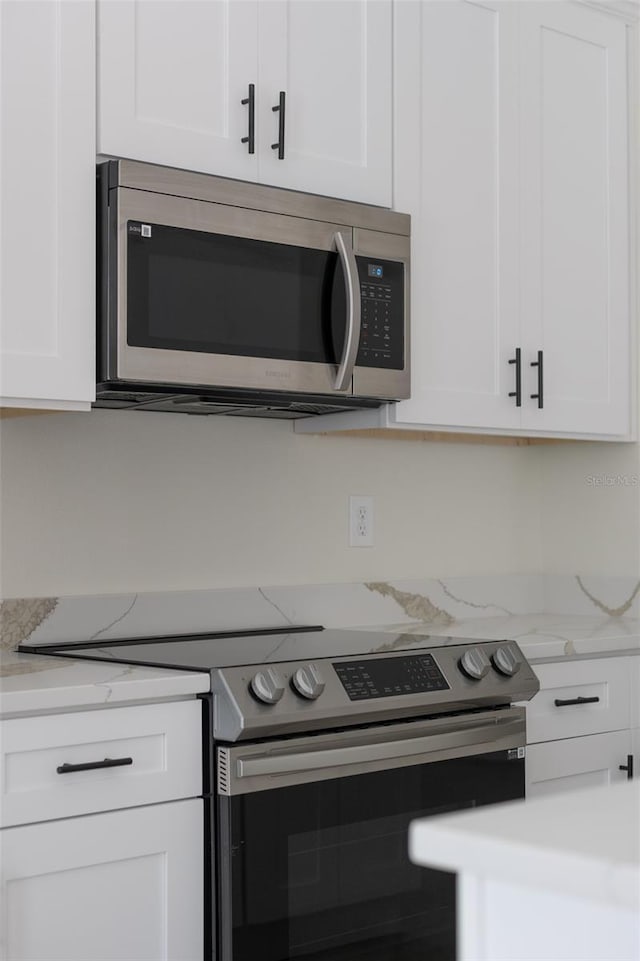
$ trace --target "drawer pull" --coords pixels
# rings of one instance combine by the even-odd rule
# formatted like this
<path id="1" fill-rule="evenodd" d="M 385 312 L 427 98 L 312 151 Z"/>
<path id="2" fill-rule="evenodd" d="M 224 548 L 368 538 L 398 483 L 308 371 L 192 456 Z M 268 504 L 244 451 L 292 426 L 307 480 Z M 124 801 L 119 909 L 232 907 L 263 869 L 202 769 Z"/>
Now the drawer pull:
<path id="1" fill-rule="evenodd" d="M 627 777 L 629 780 L 633 779 L 634 765 L 634 759 L 632 754 L 627 755 L 627 765 L 619 765 L 619 771 L 627 771 Z"/>
<path id="2" fill-rule="evenodd" d="M 106 758 L 102 761 L 74 764 L 64 763 L 56 769 L 58 774 L 65 774 L 83 771 L 124 766 L 133 765 L 133 760 L 130 756 L 124 758 L 112 759 Z"/>
<path id="3" fill-rule="evenodd" d="M 580 696 L 573 699 L 555 699 L 554 702 L 555 706 L 560 707 L 592 703 L 596 703 L 600 701 L 599 696 L 587 697 Z"/>

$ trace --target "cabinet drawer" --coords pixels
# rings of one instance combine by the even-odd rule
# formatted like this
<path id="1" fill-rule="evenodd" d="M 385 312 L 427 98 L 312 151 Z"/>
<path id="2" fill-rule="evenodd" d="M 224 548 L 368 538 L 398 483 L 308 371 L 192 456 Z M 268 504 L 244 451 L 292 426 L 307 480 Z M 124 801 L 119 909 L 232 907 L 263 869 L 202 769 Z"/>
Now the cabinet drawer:
<path id="1" fill-rule="evenodd" d="M 201 720 L 201 703 L 195 699 L 191 701 L 155 704 L 0 721 L 0 826 L 4 827 L 195 796 L 202 791 Z"/>
<path id="2" fill-rule="evenodd" d="M 584 737 L 531 745 L 527 748 L 526 761 L 526 796 L 532 797 L 565 792 L 582 788 L 627 781 L 628 773 L 620 768 L 628 764 L 628 755 L 632 753 L 630 732 L 626 731 L 616 731 Z"/>
<path id="3" fill-rule="evenodd" d="M 527 706 L 527 743 L 533 743 L 624 729 L 630 726 L 630 658 L 603 658 L 592 660 L 536 665 L 535 670 L 542 688 Z"/>

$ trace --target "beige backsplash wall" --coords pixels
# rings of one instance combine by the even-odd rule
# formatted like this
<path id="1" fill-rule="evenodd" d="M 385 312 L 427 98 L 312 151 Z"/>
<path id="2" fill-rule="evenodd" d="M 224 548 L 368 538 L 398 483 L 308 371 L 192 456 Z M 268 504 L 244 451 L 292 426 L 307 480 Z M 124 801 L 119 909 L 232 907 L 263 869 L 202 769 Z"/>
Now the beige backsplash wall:
<path id="1" fill-rule="evenodd" d="M 543 546 L 540 501 L 542 463 L 559 450 L 532 448 L 295 435 L 291 423 L 127 412 L 95 411 L 88 414 L 66 414 L 1 420 L 0 448 L 2 593 L 5 597 L 145 591 L 412 578 L 449 575 L 537 572 L 554 552 Z M 375 546 L 371 549 L 348 548 L 348 494 L 366 494 L 375 497 Z"/>
<path id="2" fill-rule="evenodd" d="M 545 572 L 562 574 L 573 573 L 640 576 L 640 444 L 581 443 L 540 448 L 541 517 L 542 521 L 542 564 Z"/>

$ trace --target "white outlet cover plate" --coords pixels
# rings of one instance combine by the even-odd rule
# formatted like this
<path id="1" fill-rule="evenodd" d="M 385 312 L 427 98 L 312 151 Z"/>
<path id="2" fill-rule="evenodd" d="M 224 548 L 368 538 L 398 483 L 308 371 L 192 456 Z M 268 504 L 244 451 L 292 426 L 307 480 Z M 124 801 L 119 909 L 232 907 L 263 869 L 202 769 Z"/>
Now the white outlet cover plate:
<path id="1" fill-rule="evenodd" d="M 372 547 L 374 543 L 373 517 L 373 496 L 351 495 L 349 499 L 349 544 L 353 547 Z"/>

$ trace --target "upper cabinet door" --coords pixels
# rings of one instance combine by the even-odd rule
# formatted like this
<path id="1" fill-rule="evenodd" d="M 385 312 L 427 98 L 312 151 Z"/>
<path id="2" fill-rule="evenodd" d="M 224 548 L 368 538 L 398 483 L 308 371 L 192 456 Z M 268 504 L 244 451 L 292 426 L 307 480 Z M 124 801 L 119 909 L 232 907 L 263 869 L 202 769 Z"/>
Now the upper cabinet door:
<path id="1" fill-rule="evenodd" d="M 260 133 L 259 180 L 267 184 L 386 206 L 391 206 L 392 94 L 392 15 L 391 0 L 260 0 L 259 7 L 260 79 Z M 271 109 L 279 104 L 281 91 L 285 95 L 284 158 L 271 146 L 279 141 L 280 112 Z"/>
<path id="2" fill-rule="evenodd" d="M 395 124 L 394 207 L 412 214 L 411 308 L 412 312 L 412 398 L 396 405 L 395 421 L 404 423 L 500 429 L 519 427 L 520 411 L 510 393 L 516 390 L 516 349 L 519 345 L 517 246 L 518 232 L 517 133 L 518 129 L 517 54 L 517 3 L 426 2 L 419 4 L 399 2 L 395 10 Z"/>
<path id="3" fill-rule="evenodd" d="M 241 102 L 249 96 L 249 84 L 257 85 L 257 3 L 246 0 L 101 0 L 98 9 L 99 98 L 98 103 L 98 153 L 128 158 L 248 180 L 257 179 L 257 151 L 251 154 L 242 139 L 249 136 L 250 104 Z"/>
<path id="4" fill-rule="evenodd" d="M 627 25 L 621 20 L 573 3 L 518 3 L 521 21 L 521 199 L 522 209 L 521 303 L 526 401 L 523 405 L 523 427 L 527 430 L 552 430 L 624 435 L 629 430 L 630 332 L 628 185 Z M 529 365 L 537 360 L 538 350 L 543 352 L 543 408 L 538 408 L 537 369 Z"/>
<path id="5" fill-rule="evenodd" d="M 40 1 L 27 3 L 0 2 L 0 133 L 0 406 L 52 409 L 88 409 L 95 396 L 95 16 L 93 3 Z"/>

